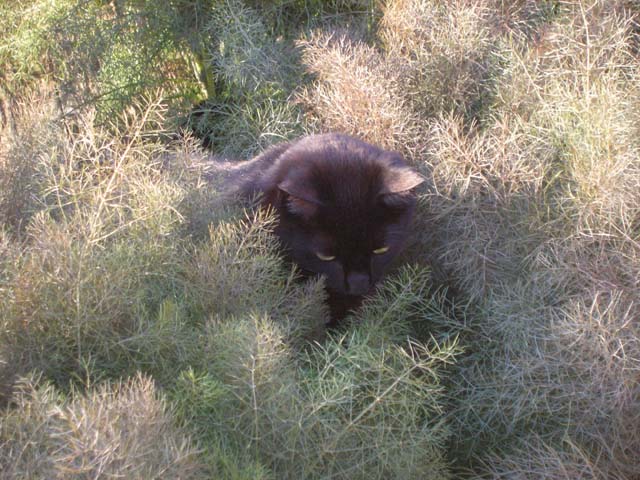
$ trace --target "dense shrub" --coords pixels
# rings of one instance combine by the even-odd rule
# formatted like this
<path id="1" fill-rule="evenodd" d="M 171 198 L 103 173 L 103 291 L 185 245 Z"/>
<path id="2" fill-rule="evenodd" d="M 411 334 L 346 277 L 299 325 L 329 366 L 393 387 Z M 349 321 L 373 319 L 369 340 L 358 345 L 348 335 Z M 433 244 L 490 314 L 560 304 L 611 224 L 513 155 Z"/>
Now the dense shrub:
<path id="1" fill-rule="evenodd" d="M 418 269 L 408 269 L 381 289 L 380 296 L 370 302 L 354 320 L 354 327 L 343 334 L 331 336 L 320 345 L 297 347 L 291 339 L 299 338 L 306 326 L 298 320 L 288 322 L 288 316 L 238 312 L 227 319 L 215 318 L 206 325 L 205 372 L 186 372 L 177 383 L 175 394 L 183 418 L 195 428 L 204 445 L 228 444 L 238 450 L 249 449 L 262 466 L 268 468 L 276 478 L 324 478 L 328 475 L 338 478 L 449 478 L 448 469 L 442 452 L 449 434 L 442 424 L 444 391 L 441 382 L 442 374 L 456 352 L 455 343 L 450 341 L 422 343 L 409 339 L 411 320 L 423 319 L 431 304 L 420 295 L 428 285 L 428 274 Z"/>
<path id="2" fill-rule="evenodd" d="M 174 423 L 172 413 L 150 379 L 139 376 L 125 382 L 107 383 L 97 387 L 88 395 L 74 394 L 67 398 L 49 384 L 30 378 L 21 380 L 15 395 L 15 408 L 4 417 L 0 427 L 0 478 L 99 478 L 121 476 L 132 479 L 165 478 L 201 478 L 202 471 L 193 443 Z"/>
<path id="3" fill-rule="evenodd" d="M 515 475 L 560 478 L 632 478 L 639 471 L 631 452 L 637 452 L 637 329 L 631 319 L 635 314 L 637 275 L 637 194 L 637 38 L 633 14 L 615 2 L 572 2 L 537 8 L 518 1 L 511 8 L 493 3 L 389 1 L 379 27 L 384 49 L 375 49 L 352 36 L 324 34 L 303 45 L 305 61 L 317 76 L 317 82 L 304 93 L 304 101 L 321 128 L 339 128 L 403 150 L 434 181 L 421 204 L 416 254 L 425 256 L 449 274 L 460 294 L 472 302 L 473 313 L 467 312 L 468 354 L 451 380 L 455 382 L 453 425 L 457 425 L 452 452 L 457 462 L 471 461 L 476 474 L 501 477 Z M 626 417 L 626 426 L 614 419 Z"/>
<path id="4" fill-rule="evenodd" d="M 15 191 L 33 200 L 34 210 L 26 228 L 23 252 L 12 266 L 14 270 L 6 287 L 10 294 L 9 301 L 3 304 L 3 345 L 12 352 L 9 363 L 25 373 L 32 368 L 43 369 L 49 378 L 61 381 L 78 372 L 85 362 L 96 362 L 103 367 L 120 373 L 128 361 L 128 346 L 120 342 L 123 336 L 129 336 L 142 327 L 138 322 L 158 300 L 171 293 L 180 256 L 180 242 L 175 233 L 181 217 L 175 207 L 183 195 L 175 183 L 164 180 L 158 161 L 149 158 L 159 146 L 143 141 L 142 131 L 157 105 L 149 105 L 145 116 L 139 120 L 125 138 L 115 138 L 88 125 L 83 132 L 69 139 L 59 124 L 50 120 L 37 128 L 45 134 L 34 138 L 35 158 L 27 158 L 40 180 L 35 184 L 29 178 L 22 185 L 17 178 Z M 6 205 L 15 205 L 15 197 L 8 197 Z"/>

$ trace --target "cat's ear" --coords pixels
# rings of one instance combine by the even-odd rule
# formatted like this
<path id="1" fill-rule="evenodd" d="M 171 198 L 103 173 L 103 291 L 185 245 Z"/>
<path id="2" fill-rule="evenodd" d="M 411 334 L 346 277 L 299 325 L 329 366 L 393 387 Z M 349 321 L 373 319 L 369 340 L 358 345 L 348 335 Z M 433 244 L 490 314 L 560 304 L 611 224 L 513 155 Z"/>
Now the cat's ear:
<path id="1" fill-rule="evenodd" d="M 383 158 L 387 167 L 385 171 L 381 188 L 380 187 L 379 197 L 383 204 L 389 207 L 398 208 L 402 208 L 407 207 L 414 202 L 414 197 L 410 191 L 425 181 L 423 177 L 406 165 L 400 154 L 393 152 L 385 152 Z"/>
<path id="2" fill-rule="evenodd" d="M 278 184 L 278 189 L 286 195 L 286 204 L 287 208 L 292 214 L 297 215 L 305 219 L 313 217 L 317 212 L 318 208 L 321 204 L 317 198 L 317 195 L 314 189 L 309 187 L 303 182 L 293 180 L 290 178 L 283 181 Z"/>
<path id="3" fill-rule="evenodd" d="M 402 194 L 411 190 L 425 181 L 423 177 L 406 165 L 401 155 L 396 152 L 385 152 L 380 159 L 385 163 L 387 167 L 385 171 L 383 182 L 380 193 L 381 195 Z"/>
<path id="4" fill-rule="evenodd" d="M 389 169 L 386 173 L 380 193 L 383 195 L 396 194 L 402 194 L 411 190 L 425 181 L 423 177 L 408 167 L 401 168 L 397 168 Z"/>

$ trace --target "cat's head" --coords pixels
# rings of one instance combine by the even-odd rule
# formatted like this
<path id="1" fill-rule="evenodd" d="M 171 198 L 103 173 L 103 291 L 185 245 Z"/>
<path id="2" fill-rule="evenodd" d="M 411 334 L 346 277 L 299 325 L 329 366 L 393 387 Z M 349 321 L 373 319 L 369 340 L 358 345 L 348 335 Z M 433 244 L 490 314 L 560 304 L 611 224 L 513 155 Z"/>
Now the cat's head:
<path id="1" fill-rule="evenodd" d="M 276 173 L 272 179 L 276 194 L 271 196 L 281 218 L 277 232 L 292 258 L 306 273 L 325 275 L 328 289 L 341 294 L 365 295 L 383 275 L 386 268 L 402 249 L 416 201 L 411 189 L 423 182 L 423 178 L 409 168 L 398 153 L 386 151 L 346 135 L 330 134 L 308 137 L 292 145 L 282 156 L 274 167 Z"/>

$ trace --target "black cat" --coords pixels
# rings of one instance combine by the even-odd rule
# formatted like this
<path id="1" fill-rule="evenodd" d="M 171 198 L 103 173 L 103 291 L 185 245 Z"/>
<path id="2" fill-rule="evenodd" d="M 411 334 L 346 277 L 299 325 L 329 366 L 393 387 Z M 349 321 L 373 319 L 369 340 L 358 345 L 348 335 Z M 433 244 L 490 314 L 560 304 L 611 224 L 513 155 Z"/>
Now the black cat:
<path id="1" fill-rule="evenodd" d="M 423 178 L 406 165 L 400 154 L 382 149 L 342 133 L 306 136 L 294 142 L 277 144 L 255 158 L 233 169 L 230 179 L 233 191 L 248 198 L 260 192 L 262 204 L 272 206 L 280 216 L 276 232 L 286 252 L 305 274 L 325 276 L 333 325 L 359 304 L 363 296 L 371 291 L 376 282 L 383 276 L 385 269 L 402 248 L 416 202 L 412 189 L 423 182 Z"/>

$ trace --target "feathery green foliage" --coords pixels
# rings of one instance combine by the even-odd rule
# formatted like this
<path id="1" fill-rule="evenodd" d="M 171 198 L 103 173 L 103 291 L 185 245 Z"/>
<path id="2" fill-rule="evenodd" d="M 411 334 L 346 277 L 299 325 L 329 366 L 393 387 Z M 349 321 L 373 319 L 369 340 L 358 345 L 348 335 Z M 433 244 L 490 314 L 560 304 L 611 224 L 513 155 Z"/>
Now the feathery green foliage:
<path id="1" fill-rule="evenodd" d="M 382 287 L 380 294 L 354 320 L 354 328 L 347 333 L 329 337 L 321 344 L 300 348 L 292 339 L 300 338 L 304 323 L 282 321 L 283 316 L 236 312 L 226 319 L 214 318 L 206 325 L 205 372 L 187 371 L 179 380 L 174 394 L 179 411 L 186 422 L 194 426 L 202 445 L 230 445 L 236 450 L 246 448 L 258 464 L 266 467 L 277 478 L 324 478 L 328 475 L 337 478 L 448 478 L 448 471 L 442 450 L 449 434 L 442 423 L 444 391 L 441 381 L 441 374 L 457 352 L 455 342 L 421 344 L 410 337 L 409 319 L 421 317 L 428 305 L 419 293 L 429 279 L 424 271 L 409 269 Z"/>
<path id="2" fill-rule="evenodd" d="M 626 0 L 515 1 L 399 0 L 194 0 L 132 1 L 22 0 L 0 4 L 0 257 L 0 457 L 0 478 L 84 477 L 277 479 L 284 478 L 467 478 L 636 479 L 640 473 L 639 218 L 640 7 Z M 283 259 L 272 231 L 277 220 L 270 212 L 244 210 L 219 196 L 214 156 L 247 158 L 278 141 L 317 131 L 343 131 L 403 154 L 426 178 L 404 262 L 415 266 L 397 268 L 339 331 L 326 332 L 323 280 L 305 279 Z M 215 156 L 196 145 L 200 140 L 214 151 Z"/>
<path id="3" fill-rule="evenodd" d="M 134 479 L 163 478 L 201 478 L 202 470 L 197 458 L 197 453 L 188 437 L 174 424 L 172 413 L 150 379 L 138 376 L 125 382 L 107 383 L 97 387 L 90 395 L 73 394 L 68 397 L 64 396 L 51 385 L 33 378 L 23 379 L 16 389 L 14 409 L 4 416 L 0 428 L 0 478 L 97 478 L 123 476 Z"/>

